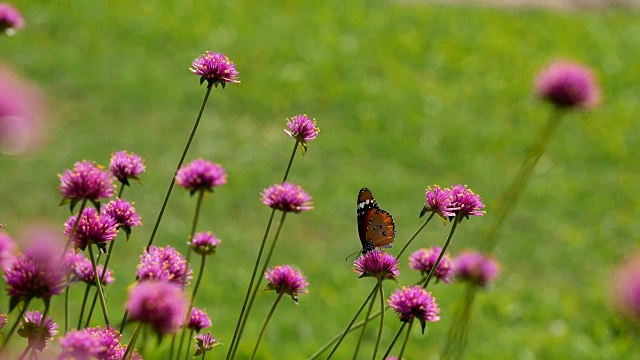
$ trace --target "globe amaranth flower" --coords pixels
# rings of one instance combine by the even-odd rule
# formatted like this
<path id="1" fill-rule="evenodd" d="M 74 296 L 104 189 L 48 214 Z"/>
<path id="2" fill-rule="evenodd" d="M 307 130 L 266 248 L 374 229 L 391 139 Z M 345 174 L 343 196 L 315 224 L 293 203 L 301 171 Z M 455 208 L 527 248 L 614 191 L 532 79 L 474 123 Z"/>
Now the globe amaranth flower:
<path id="1" fill-rule="evenodd" d="M 212 192 L 214 188 L 223 185 L 227 183 L 227 175 L 225 169 L 219 165 L 204 159 L 197 159 L 180 168 L 177 172 L 175 179 L 177 185 L 187 189 L 192 194 L 199 191 L 207 191 Z"/>
<path id="2" fill-rule="evenodd" d="M 441 247 L 436 246 L 431 248 L 427 248 L 419 249 L 409 256 L 409 264 L 410 268 L 421 272 L 423 276 L 427 276 L 429 274 L 437 260 L 442 250 Z M 436 268 L 434 275 L 436 279 L 441 280 L 446 283 L 451 283 L 454 276 L 454 269 L 452 260 L 450 258 L 449 253 L 445 253 L 442 257 L 440 262 Z"/>
<path id="3" fill-rule="evenodd" d="M 622 263 L 613 274 L 612 279 L 612 289 L 613 301 L 616 309 L 626 318 L 630 321 L 640 325 L 640 255 L 636 254 Z"/>
<path id="4" fill-rule="evenodd" d="M 13 298 L 11 303 L 17 304 L 16 301 L 28 301 L 34 298 L 41 298 L 47 301 L 54 295 L 60 294 L 65 289 L 65 283 L 64 279 L 66 275 L 61 266 L 55 262 L 60 255 L 51 256 L 51 253 L 45 254 L 34 248 L 27 248 L 24 254 L 17 255 L 8 266 L 4 267 L 4 279 L 7 285 L 7 292 L 9 296 Z"/>
<path id="5" fill-rule="evenodd" d="M 320 130 L 316 125 L 316 119 L 310 120 L 307 115 L 299 114 L 290 119 L 287 119 L 287 124 L 288 128 L 283 131 L 296 140 L 300 146 L 303 155 L 305 155 L 308 147 L 308 142 L 314 140 L 317 136 Z"/>
<path id="6" fill-rule="evenodd" d="M 583 108 L 587 109 L 596 106 L 600 100 L 600 90 L 591 70 L 585 66 L 574 62 L 566 61 L 557 61 L 550 64 L 538 74 L 535 83 L 535 91 L 537 96 L 551 103 L 559 108 Z"/>
<path id="7" fill-rule="evenodd" d="M 203 329 L 207 328 L 211 326 L 211 320 L 210 318 L 204 309 L 194 307 L 191 310 L 188 324 L 188 328 L 197 332 L 199 332 Z"/>
<path id="8" fill-rule="evenodd" d="M 358 277 L 373 277 L 380 280 L 389 279 L 394 279 L 400 274 L 397 259 L 393 256 L 385 252 L 376 249 L 365 254 L 357 258 L 354 262 L 354 271 L 361 275 Z"/>
<path id="9" fill-rule="evenodd" d="M 464 218 L 469 219 L 469 216 L 483 216 L 486 212 L 479 210 L 485 207 L 480 196 L 475 194 L 474 192 L 465 185 L 460 185 L 458 184 L 451 187 L 452 207 L 456 210 L 452 211 L 456 214 L 456 218 L 459 222 Z M 452 219 L 451 215 L 449 218 Z"/>
<path id="10" fill-rule="evenodd" d="M 279 294 L 289 294 L 296 304 L 298 299 L 297 295 L 309 292 L 306 288 L 309 285 L 302 273 L 288 265 L 279 265 L 281 266 L 276 266 L 267 270 L 264 275 L 269 283 L 265 291 L 270 290 L 274 290 Z"/>
<path id="11" fill-rule="evenodd" d="M 68 332 L 60 341 L 60 345 L 63 350 L 58 359 L 61 360 L 86 359 L 99 359 L 98 354 L 102 352 L 104 348 L 96 337 L 95 337 L 85 329 L 81 330 Z"/>
<path id="12" fill-rule="evenodd" d="M 28 343 L 29 347 L 34 348 L 40 351 L 44 350 L 48 344 L 58 332 L 57 330 L 58 326 L 49 316 L 44 321 L 44 325 L 42 325 L 42 313 L 39 311 L 26 311 L 24 320 L 17 334 L 28 339 Z"/>
<path id="13" fill-rule="evenodd" d="M 84 259 L 74 264 L 74 272 L 76 279 L 90 285 L 96 285 L 96 281 L 95 274 L 92 263 L 89 259 L 84 258 Z M 101 277 L 101 284 L 104 286 L 112 283 L 114 280 L 112 271 L 108 267 L 106 270 L 102 264 L 97 264 L 97 270 Z"/>
<path id="14" fill-rule="evenodd" d="M 131 227 L 140 226 L 142 225 L 141 219 L 132 205 L 134 204 L 118 198 L 119 199 L 112 200 L 103 206 L 101 212 L 115 219 L 117 226 L 125 232 L 127 240 L 129 239 L 131 232 Z"/>
<path id="15" fill-rule="evenodd" d="M 85 200 L 96 201 L 103 198 L 108 198 L 114 195 L 116 187 L 114 183 L 114 177 L 100 166 L 91 161 L 83 161 L 81 162 L 76 162 L 72 170 L 67 169 L 59 176 L 60 182 L 59 188 L 63 197 L 63 201 L 68 200 L 72 201 L 72 204 L 80 200 Z"/>
<path id="16" fill-rule="evenodd" d="M 64 234 L 70 236 L 73 230 L 75 224 L 77 220 L 78 222 L 77 226 L 73 235 L 74 248 L 84 250 L 88 245 L 95 244 L 102 250 L 105 251 L 105 242 L 111 241 L 115 239 L 117 235 L 117 222 L 113 217 L 103 213 L 98 213 L 94 208 L 85 208 L 79 221 L 78 220 L 78 215 L 73 215 L 68 218 L 64 225 Z"/>
<path id="17" fill-rule="evenodd" d="M 9 261 L 14 257 L 13 253 L 15 248 L 15 244 L 9 234 L 4 231 L 0 230 L 0 270 L 6 265 L 8 265 Z"/>
<path id="18" fill-rule="evenodd" d="M 139 181 L 138 175 L 139 175 L 145 171 L 145 161 L 139 155 L 125 151 L 114 152 L 111 158 L 109 168 L 114 177 L 118 179 L 122 183 L 126 185 L 130 185 L 128 179 L 134 179 Z"/>
<path id="19" fill-rule="evenodd" d="M 137 275 L 141 281 L 150 280 L 166 281 L 181 284 L 188 285 L 192 277 L 192 270 L 183 255 L 170 246 L 162 247 L 150 246 L 149 251 L 145 251 L 141 256 L 137 271 Z"/>
<path id="20" fill-rule="evenodd" d="M 8 36 L 12 36 L 18 30 L 22 29 L 24 26 L 24 20 L 20 12 L 16 8 L 9 4 L 5 3 L 0 3 L 0 32 L 1 32 Z"/>
<path id="21" fill-rule="evenodd" d="M 404 287 L 395 291 L 390 297 L 388 301 L 389 306 L 398 314 L 401 321 L 405 322 L 409 322 L 415 319 L 420 321 L 423 333 L 425 328 L 426 322 L 434 322 L 440 320 L 439 314 L 440 312 L 434 297 L 428 292 L 420 286 L 416 285 L 411 287 Z"/>
<path id="22" fill-rule="evenodd" d="M 466 251 L 457 256 L 454 261 L 454 268 L 456 276 L 458 279 L 470 282 L 485 288 L 489 286 L 499 276 L 500 270 L 497 262 L 490 257 L 481 253 L 473 251 Z"/>
<path id="23" fill-rule="evenodd" d="M 207 51 L 205 54 L 195 59 L 192 63 L 190 70 L 193 74 L 200 76 L 200 85 L 206 80 L 209 87 L 213 85 L 215 88 L 219 85 L 225 88 L 226 83 L 240 83 L 237 77 L 239 73 L 236 70 L 235 66 L 227 56 L 221 53 L 215 53 Z"/>
<path id="24" fill-rule="evenodd" d="M 108 328 L 96 327 L 84 329 L 85 331 L 98 340 L 101 350 L 97 355 L 97 359 L 114 360 L 122 359 L 127 347 L 120 342 L 122 337 L 118 330 L 112 327 Z M 132 359 L 141 359 L 134 349 Z"/>
<path id="25" fill-rule="evenodd" d="M 261 200 L 263 204 L 277 210 L 298 213 L 305 211 L 312 210 L 313 208 L 310 195 L 300 187 L 291 183 L 285 182 L 281 184 L 275 184 L 263 190 L 261 196 Z"/>
<path id="26" fill-rule="evenodd" d="M 217 248 L 222 241 L 218 239 L 210 232 L 198 232 L 194 234 L 194 235 L 192 240 L 188 243 L 190 247 L 194 250 L 194 252 L 200 255 L 208 255 L 214 253 Z"/>
<path id="27" fill-rule="evenodd" d="M 449 217 L 455 216 L 454 210 L 456 210 L 452 204 L 452 197 L 451 190 L 447 188 L 442 188 L 438 185 L 434 185 L 433 187 L 429 186 L 426 190 L 426 202 L 420 214 L 420 217 L 424 216 L 427 212 L 434 212 L 441 218 L 445 219 Z"/>
<path id="28" fill-rule="evenodd" d="M 126 308 L 130 315 L 130 319 L 134 321 L 139 321 L 151 326 L 159 335 L 173 334 L 177 332 L 185 318 L 187 308 L 187 300 L 181 285 L 164 281 L 142 281 L 130 290 Z"/>
<path id="29" fill-rule="evenodd" d="M 208 332 L 204 333 L 198 334 L 194 336 L 196 352 L 193 357 L 198 356 L 213 349 L 213 347 L 221 344 L 219 339 L 214 337 Z"/>

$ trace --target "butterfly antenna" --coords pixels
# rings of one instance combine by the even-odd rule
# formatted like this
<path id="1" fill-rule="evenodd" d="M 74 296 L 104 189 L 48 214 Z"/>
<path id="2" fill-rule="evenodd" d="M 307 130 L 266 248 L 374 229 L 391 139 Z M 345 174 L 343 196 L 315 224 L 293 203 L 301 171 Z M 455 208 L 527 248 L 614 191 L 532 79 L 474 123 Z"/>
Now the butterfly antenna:
<path id="1" fill-rule="evenodd" d="M 362 251 L 359 251 L 355 252 L 351 254 L 347 257 L 346 257 L 345 261 L 347 261 L 353 256 L 357 254 L 360 254 L 361 252 Z"/>

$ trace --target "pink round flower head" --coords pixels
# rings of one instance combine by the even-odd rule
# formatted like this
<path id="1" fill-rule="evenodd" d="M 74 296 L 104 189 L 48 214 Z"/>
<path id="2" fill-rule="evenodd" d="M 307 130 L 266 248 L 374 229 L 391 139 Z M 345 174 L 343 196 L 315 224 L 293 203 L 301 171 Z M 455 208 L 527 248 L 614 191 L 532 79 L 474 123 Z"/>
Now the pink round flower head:
<path id="1" fill-rule="evenodd" d="M 390 297 L 388 301 L 389 306 L 398 314 L 401 321 L 405 322 L 409 322 L 416 318 L 421 324 L 423 334 L 427 322 L 435 322 L 440 320 L 439 314 L 440 312 L 434 297 L 428 292 L 420 286 L 416 285 L 411 287 L 404 287 L 395 291 Z"/>
<path id="2" fill-rule="evenodd" d="M 359 278 L 368 277 L 373 277 L 380 280 L 389 279 L 395 279 L 400 273 L 398 267 L 398 262 L 395 257 L 385 252 L 376 249 L 365 254 L 357 258 L 354 262 L 354 271 L 360 275 Z"/>
<path id="3" fill-rule="evenodd" d="M 113 183 L 114 179 L 110 173 L 91 161 L 83 161 L 75 163 L 73 170 L 66 169 L 59 177 L 60 181 L 60 190 L 65 200 L 71 200 L 73 205 L 77 201 L 85 199 L 92 201 L 96 201 L 103 198 L 108 198 L 114 195 L 116 185 Z"/>
<path id="4" fill-rule="evenodd" d="M 426 201 L 423 209 L 420 214 L 420 217 L 424 216 L 427 212 L 433 212 L 445 220 L 448 217 L 455 216 L 455 209 L 452 204 L 452 197 L 450 189 L 446 188 L 442 189 L 439 185 L 435 185 L 432 187 L 427 187 L 426 192 Z"/>
<path id="5" fill-rule="evenodd" d="M 17 303 L 19 301 L 27 301 L 33 298 L 41 298 L 47 301 L 54 295 L 60 294 L 65 288 L 65 274 L 62 268 L 55 263 L 50 255 L 45 253 L 39 249 L 27 248 L 24 253 L 15 257 L 8 266 L 4 268 L 4 278 L 7 285 L 7 293 L 12 298 L 11 303 Z"/>
<path id="6" fill-rule="evenodd" d="M 15 8 L 9 4 L 5 3 L 0 3 L 0 32 L 2 32 L 8 36 L 12 36 L 18 30 L 22 29 L 24 25 L 24 20 L 20 12 Z"/>
<path id="7" fill-rule="evenodd" d="M 32 348 L 42 351 L 45 349 L 48 344 L 58 332 L 57 329 L 58 327 L 49 316 L 44 320 L 44 324 L 42 327 L 42 313 L 39 311 L 27 311 L 23 322 L 18 332 L 19 335 L 28 339 L 28 345 Z"/>
<path id="8" fill-rule="evenodd" d="M 101 214 L 92 208 L 85 208 L 79 221 L 73 236 L 74 248 L 84 250 L 88 245 L 95 244 L 102 250 L 105 251 L 105 242 L 111 241 L 115 239 L 117 235 L 117 224 L 114 218 L 106 214 Z M 79 215 L 73 215 L 68 218 L 64 225 L 64 234 L 69 236 L 71 233 Z"/>
<path id="9" fill-rule="evenodd" d="M 142 281 L 130 290 L 128 300 L 126 304 L 126 310 L 129 312 L 131 321 L 139 321 L 149 325 L 160 335 L 175 334 L 179 329 L 185 318 L 186 312 L 187 300 L 181 285 L 164 281 Z"/>
<path id="10" fill-rule="evenodd" d="M 287 124 L 288 128 L 283 131 L 296 140 L 300 146 L 303 155 L 305 155 L 308 147 L 308 142 L 316 138 L 320 130 L 316 125 L 316 119 L 310 120 L 307 115 L 299 114 L 290 119 L 287 119 Z"/>
<path id="11" fill-rule="evenodd" d="M 62 353 L 60 355 L 59 360 L 86 359 L 97 359 L 99 354 L 103 351 L 103 347 L 97 338 L 95 337 L 85 329 L 82 330 L 69 332 L 60 340 L 60 345 L 62 349 Z"/>
<path id="12" fill-rule="evenodd" d="M 138 175 L 139 175 L 145 171 L 145 161 L 138 155 L 124 151 L 114 152 L 111 158 L 109 169 L 114 176 L 116 178 L 125 185 L 130 185 L 128 179 L 134 179 L 139 181 Z"/>
<path id="13" fill-rule="evenodd" d="M 453 211 L 457 216 L 458 221 L 462 221 L 463 218 L 469 219 L 469 216 L 483 216 L 486 212 L 479 210 L 485 207 L 480 196 L 477 195 L 465 185 L 453 185 L 451 188 L 452 206 L 455 210 Z M 451 215 L 448 219 L 452 219 Z"/>
<path id="14" fill-rule="evenodd" d="M 212 86 L 216 87 L 220 85 L 225 88 L 226 83 L 241 83 L 237 78 L 239 73 L 237 72 L 234 64 L 227 56 L 221 53 L 215 53 L 207 51 L 205 54 L 195 59 L 192 63 L 190 70 L 193 74 L 200 76 L 200 85 L 206 80 L 208 83 L 208 87 Z"/>
<path id="15" fill-rule="evenodd" d="M 612 279 L 613 300 L 616 308 L 621 314 L 631 321 L 640 324 L 640 255 L 635 255 L 623 263 L 614 273 Z"/>
<path id="16" fill-rule="evenodd" d="M 193 357 L 198 356 L 213 349 L 213 347 L 221 344 L 219 339 L 214 337 L 208 332 L 204 333 L 198 334 L 194 336 L 196 352 Z"/>
<path id="17" fill-rule="evenodd" d="M 104 205 L 101 212 L 115 219 L 118 227 L 124 231 L 128 240 L 131 233 L 131 227 L 140 226 L 142 225 L 141 218 L 137 213 L 135 208 L 128 201 L 117 198 Z"/>
<path id="18" fill-rule="evenodd" d="M 300 187 L 291 183 L 285 182 L 281 184 L 275 184 L 263 190 L 261 200 L 263 204 L 277 210 L 298 213 L 305 211 L 312 210 L 313 208 L 310 195 Z"/>
<path id="19" fill-rule="evenodd" d="M 425 276 L 429 274 L 437 260 L 442 250 L 441 247 L 436 246 L 428 249 L 419 249 L 409 256 L 409 265 L 411 269 L 419 271 Z M 454 275 L 453 263 L 450 258 L 449 253 L 445 253 L 442 258 L 435 271 L 434 275 L 436 279 L 441 280 L 446 283 L 451 283 Z"/>
<path id="20" fill-rule="evenodd" d="M 456 276 L 459 279 L 467 281 L 486 288 L 498 278 L 500 270 L 497 262 L 490 257 L 475 251 L 466 251 L 457 256 L 454 261 L 454 268 Z"/>
<path id="21" fill-rule="evenodd" d="M 0 230 L 0 269 L 9 263 L 10 259 L 14 257 L 13 252 L 15 248 L 15 245 L 9 234 L 2 230 Z"/>
<path id="22" fill-rule="evenodd" d="M 587 67 L 577 63 L 566 61 L 558 61 L 549 65 L 537 75 L 535 82 L 535 89 L 537 96 L 551 103 L 559 108 L 593 108 L 600 100 L 600 90 L 594 77 L 591 70 Z"/>
<path id="23" fill-rule="evenodd" d="M 203 309 L 198 308 L 194 307 L 191 311 L 188 324 L 188 328 L 197 332 L 199 332 L 203 329 L 207 328 L 211 326 L 211 319 Z"/>
<path id="24" fill-rule="evenodd" d="M 92 264 L 90 260 L 86 258 L 74 264 L 74 271 L 75 275 L 78 280 L 86 283 L 92 285 L 96 285 L 95 272 L 94 272 Z M 112 272 L 108 267 L 105 272 L 103 264 L 98 264 L 97 267 L 98 273 L 101 274 L 101 283 L 103 286 L 106 285 L 111 284 L 114 280 Z"/>
<path id="25" fill-rule="evenodd" d="M 170 246 L 162 247 L 150 246 L 149 251 L 145 251 L 141 256 L 137 271 L 137 275 L 141 281 L 148 280 L 153 280 L 166 281 L 181 284 L 188 285 L 192 277 L 192 270 L 183 255 Z"/>
<path id="26" fill-rule="evenodd" d="M 180 168 L 177 173 L 175 179 L 177 185 L 187 189 L 192 195 L 196 192 L 201 191 L 207 191 L 212 192 L 215 187 L 223 185 L 227 183 L 227 174 L 223 167 L 217 164 L 211 162 L 205 159 L 197 159 Z"/>
<path id="27" fill-rule="evenodd" d="M 188 243 L 190 247 L 194 250 L 194 252 L 200 255 L 208 255 L 214 253 L 221 242 L 222 241 L 218 239 L 210 232 L 199 232 L 195 233 L 193 239 Z"/>
<path id="28" fill-rule="evenodd" d="M 101 349 L 97 356 L 98 359 L 105 359 L 112 360 L 121 359 L 127 347 L 121 343 L 121 335 L 118 330 L 112 327 L 108 328 L 96 327 L 84 329 L 84 330 L 97 340 Z M 141 359 L 136 352 L 132 357 L 132 359 Z"/>
<path id="29" fill-rule="evenodd" d="M 290 294 L 296 304 L 298 299 L 297 295 L 309 292 L 306 288 L 309 285 L 302 273 L 295 269 L 287 265 L 280 265 L 267 270 L 265 273 L 265 277 L 269 283 L 265 290 L 274 290 L 279 294 Z"/>

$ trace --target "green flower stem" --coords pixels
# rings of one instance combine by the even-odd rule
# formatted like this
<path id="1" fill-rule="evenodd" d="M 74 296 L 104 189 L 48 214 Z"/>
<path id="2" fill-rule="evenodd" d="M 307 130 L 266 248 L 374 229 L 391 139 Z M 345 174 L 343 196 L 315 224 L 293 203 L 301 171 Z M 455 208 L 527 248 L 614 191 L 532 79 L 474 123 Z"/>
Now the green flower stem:
<path id="1" fill-rule="evenodd" d="M 368 323 L 368 320 L 371 313 L 373 307 L 375 303 L 376 294 L 374 291 L 374 294 L 369 303 L 370 304 L 366 313 L 358 341 L 354 352 L 353 359 L 356 360 L 358 355 L 361 344 L 364 337 L 365 330 Z"/>
<path id="2" fill-rule="evenodd" d="M 453 315 L 453 322 L 449 329 L 441 355 L 441 359 L 459 359 L 463 358 L 468 331 L 468 326 L 475 298 L 476 290 L 475 292 L 476 284 L 468 283 L 465 292 L 465 297 L 462 303 L 458 306 Z"/>
<path id="3" fill-rule="evenodd" d="M 251 360 L 253 360 L 254 359 L 258 349 L 261 340 L 265 332 L 267 326 L 273 314 L 283 295 L 283 293 L 279 293 L 276 299 L 267 316 L 263 325 L 251 356 Z"/>
<path id="4" fill-rule="evenodd" d="M 461 218 L 457 215 L 453 220 L 453 224 L 451 230 L 443 247 L 436 261 L 432 267 L 422 287 L 425 288 L 427 287 L 434 275 L 440 262 L 444 255 L 450 243 L 454 233 Z"/>
<path id="5" fill-rule="evenodd" d="M 430 216 L 427 219 L 414 234 L 407 242 L 397 255 L 396 258 L 400 258 L 400 257 L 411 243 L 423 229 L 431 220 L 434 216 L 437 213 L 433 212 L 432 212 Z"/>
<path id="6" fill-rule="evenodd" d="M 133 354 L 133 350 L 135 345 L 135 343 L 139 335 L 141 328 L 143 327 L 143 323 L 139 322 L 130 341 L 124 354 L 121 360 L 126 360 Z"/>
<path id="7" fill-rule="evenodd" d="M 292 153 L 290 157 L 289 162 L 286 169 L 282 182 L 283 183 L 285 182 L 287 178 L 294 159 L 299 142 L 300 141 L 296 140 Z"/>
<path id="8" fill-rule="evenodd" d="M 40 324 L 36 334 L 36 344 L 38 339 L 39 340 L 41 336 L 44 332 L 45 323 L 50 309 L 50 299 L 48 299 L 44 301 L 45 305 L 44 311 L 43 311 Z"/>
<path id="9" fill-rule="evenodd" d="M 117 239 L 113 239 L 110 243 L 107 256 L 105 260 L 103 271 L 100 275 L 100 280 L 103 284 L 107 271 L 107 267 L 109 263 L 115 243 Z M 97 301 L 98 295 L 97 290 L 93 298 L 91 307 L 86 320 L 85 327 L 88 327 Z M 98 261 L 99 259 L 101 254 L 98 254 Z"/>
<path id="10" fill-rule="evenodd" d="M 194 217 L 192 222 L 192 226 L 190 231 L 189 240 L 193 240 L 197 226 L 198 221 L 200 213 L 202 202 L 205 194 L 204 190 L 199 191 L 196 206 Z M 186 261 L 188 265 L 190 262 L 190 258 L 192 251 L 191 245 L 187 247 Z M 182 280 L 183 284 L 186 282 L 187 271 L 185 273 Z"/>
<path id="11" fill-rule="evenodd" d="M 185 321 L 181 336 L 177 354 L 177 358 L 179 358 L 182 350 L 187 328 L 189 322 L 190 316 L 198 289 L 204 273 L 206 255 L 202 255 L 201 258 L 199 273 L 196 282 L 195 286 L 193 290 Z M 188 343 L 187 345 L 186 354 L 188 355 L 189 351 L 188 350 Z"/>
<path id="12" fill-rule="evenodd" d="M 264 234 L 259 251 L 254 267 L 252 275 L 250 282 L 236 326 L 232 340 L 231 344 L 228 351 L 226 358 L 227 360 L 231 359 L 232 354 L 236 343 L 236 339 L 241 325 L 244 318 L 246 308 L 253 286 L 262 254 L 263 253 L 267 238 L 276 210 L 273 208 L 270 217 Z"/>
<path id="13" fill-rule="evenodd" d="M 191 330 L 189 336 L 189 337 L 187 341 L 187 345 L 185 355 L 185 360 L 189 360 L 189 351 L 191 340 L 192 339 L 194 330 Z"/>
<path id="14" fill-rule="evenodd" d="M 382 335 L 384 319 L 384 310 L 385 306 L 384 297 L 384 293 L 382 285 L 382 280 L 378 278 L 378 287 L 380 294 L 380 302 L 381 308 L 380 313 L 381 317 L 380 318 L 380 322 L 378 334 L 372 358 L 372 360 L 375 360 L 379 346 L 380 340 Z M 372 299 L 372 303 L 373 303 L 375 299 Z"/>
<path id="15" fill-rule="evenodd" d="M 87 283 L 86 286 L 83 298 L 80 314 L 79 316 L 77 329 L 80 330 L 82 327 L 82 320 L 84 313 L 85 308 L 90 289 L 91 284 Z"/>
<path id="16" fill-rule="evenodd" d="M 68 283 L 65 289 L 64 304 L 64 331 L 65 335 L 68 331 L 69 315 L 68 308 L 69 310 L 69 289 L 70 287 Z"/>
<path id="17" fill-rule="evenodd" d="M 121 198 L 122 196 L 122 194 L 125 188 L 125 184 L 123 182 L 120 187 L 120 189 L 118 193 L 117 198 Z"/>
<path id="18" fill-rule="evenodd" d="M 31 351 L 31 346 L 29 345 L 27 345 L 25 349 L 20 355 L 18 359 L 19 360 L 23 360 L 29 351 L 30 349 Z"/>
<path id="19" fill-rule="evenodd" d="M 26 300 L 26 301 L 17 318 L 14 324 L 6 335 L 4 339 L 4 341 L 1 347 L 0 348 L 0 354 L 3 354 L 2 353 L 6 347 L 10 339 L 15 332 L 22 319 L 24 315 L 27 310 L 30 300 Z"/>
<path id="20" fill-rule="evenodd" d="M 103 313 L 106 327 L 109 328 L 110 324 L 106 304 L 106 300 L 103 291 L 102 287 L 102 283 L 99 276 L 95 276 L 97 290 L 99 294 L 101 306 Z M 96 263 L 95 258 L 91 244 L 89 244 L 88 248 L 91 262 L 94 270 L 94 274 L 99 274 Z"/>
<path id="21" fill-rule="evenodd" d="M 402 324 L 398 331 L 394 337 L 392 341 L 387 350 L 383 356 L 383 359 L 386 359 L 389 355 L 394 346 L 397 341 L 399 337 L 403 331 L 407 323 L 406 322 L 402 322 Z M 401 359 L 400 356 L 399 359 Z M 406 343 L 406 338 L 405 341 Z"/>
<path id="22" fill-rule="evenodd" d="M 407 343 L 411 333 L 411 329 L 413 324 L 414 319 L 411 319 L 409 323 L 407 333 L 403 342 L 402 347 L 398 356 L 398 359 L 402 359 L 402 357 L 406 348 Z"/>
<path id="23" fill-rule="evenodd" d="M 238 335 L 235 348 L 233 351 L 232 356 L 234 356 L 240 343 L 247 320 L 260 287 L 263 277 L 263 276 L 259 276 L 257 280 L 250 298 L 246 312 L 241 326 Z M 282 216 L 278 225 L 274 238 L 267 255 L 264 260 L 264 264 L 260 272 L 261 275 L 265 273 L 275 248 L 280 233 L 287 214 L 287 212 L 283 212 Z"/>

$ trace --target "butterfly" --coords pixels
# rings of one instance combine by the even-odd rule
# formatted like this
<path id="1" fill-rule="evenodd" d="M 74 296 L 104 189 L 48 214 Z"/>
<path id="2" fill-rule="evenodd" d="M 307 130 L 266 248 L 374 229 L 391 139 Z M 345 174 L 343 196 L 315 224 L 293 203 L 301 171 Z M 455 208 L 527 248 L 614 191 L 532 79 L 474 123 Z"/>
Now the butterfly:
<path id="1" fill-rule="evenodd" d="M 395 239 L 395 227 L 393 217 L 386 211 L 379 208 L 371 191 L 366 188 L 362 188 L 359 193 L 357 200 L 357 221 L 359 237 L 362 247 L 362 255 L 373 250 L 377 247 L 383 247 L 387 248 L 391 247 Z"/>

